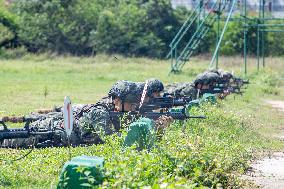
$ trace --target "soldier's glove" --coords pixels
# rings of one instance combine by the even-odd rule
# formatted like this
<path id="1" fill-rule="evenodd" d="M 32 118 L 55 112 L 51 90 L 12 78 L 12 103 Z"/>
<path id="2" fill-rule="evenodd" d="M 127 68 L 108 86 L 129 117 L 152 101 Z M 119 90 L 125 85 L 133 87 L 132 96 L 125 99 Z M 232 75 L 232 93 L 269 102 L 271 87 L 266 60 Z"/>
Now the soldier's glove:
<path id="1" fill-rule="evenodd" d="M 174 121 L 172 117 L 170 116 L 163 116 L 159 117 L 155 122 L 155 125 L 157 130 L 162 130 L 166 128 Z"/>

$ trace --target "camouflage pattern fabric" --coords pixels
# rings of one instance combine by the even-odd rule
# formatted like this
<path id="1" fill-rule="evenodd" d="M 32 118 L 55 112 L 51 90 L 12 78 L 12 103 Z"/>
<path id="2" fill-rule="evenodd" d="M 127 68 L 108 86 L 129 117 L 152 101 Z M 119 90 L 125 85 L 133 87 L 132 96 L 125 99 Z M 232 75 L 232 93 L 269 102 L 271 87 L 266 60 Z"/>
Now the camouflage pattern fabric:
<path id="1" fill-rule="evenodd" d="M 199 74 L 196 78 L 193 83 L 185 82 L 183 82 L 171 84 L 165 87 L 165 93 L 168 93 L 174 95 L 189 96 L 193 99 L 197 99 L 198 95 L 198 91 L 196 88 L 197 84 L 206 85 L 212 86 L 214 83 L 219 83 L 224 75 L 228 76 L 228 73 L 220 70 L 210 70 L 203 73 Z"/>
<path id="2" fill-rule="evenodd" d="M 180 95 L 185 96 L 190 96 L 193 100 L 196 99 L 197 99 L 198 95 L 198 90 L 194 87 L 193 87 L 191 83 L 188 83 L 184 84 L 184 86 L 181 92 L 180 91 Z"/>
<path id="3" fill-rule="evenodd" d="M 77 134 L 75 135 L 80 137 L 80 143 L 89 144 L 95 144 L 102 143 L 105 136 L 111 134 L 116 130 L 114 129 L 120 127 L 112 124 L 112 121 L 109 114 L 109 110 L 108 107 L 101 104 L 98 104 L 93 107 L 89 108 L 88 112 L 83 114 L 83 116 L 77 120 L 76 126 L 77 126 L 74 131 Z"/>
<path id="4" fill-rule="evenodd" d="M 184 84 L 180 82 L 180 83 L 175 82 L 177 83 L 172 83 L 165 86 L 164 93 L 173 94 L 177 93 L 175 92 L 178 91 L 179 86 L 181 86 Z"/>
<path id="5" fill-rule="evenodd" d="M 220 79 L 220 76 L 216 73 L 210 71 L 206 71 L 206 72 L 199 74 L 193 82 L 196 87 L 198 84 L 205 85 L 209 85 L 215 82 L 217 82 L 218 83 Z"/>
<path id="6" fill-rule="evenodd" d="M 152 78 L 148 80 L 147 94 L 150 98 L 151 97 L 153 93 L 157 92 L 158 93 L 163 91 L 164 90 L 164 86 L 163 84 L 160 80 L 153 78 Z"/>
<path id="7" fill-rule="evenodd" d="M 108 108 L 106 109 L 113 110 L 114 109 L 114 105 L 113 105 L 111 97 L 107 96 L 108 97 L 104 97 L 97 102 L 96 104 L 100 104 L 105 106 Z"/>
<path id="8" fill-rule="evenodd" d="M 163 91 L 164 90 L 164 86 L 162 82 L 160 80 L 153 78 L 152 78 L 148 80 L 147 92 L 147 96 L 151 97 L 153 93 L 158 92 L 158 93 Z M 135 82 L 136 86 L 136 94 L 139 94 L 139 97 L 138 97 L 140 100 L 144 89 L 145 83 L 146 82 Z"/>
<path id="9" fill-rule="evenodd" d="M 58 112 L 52 112 L 45 115 L 44 118 L 31 123 L 30 126 L 31 128 L 35 127 L 39 130 L 43 130 L 47 129 L 50 130 L 54 130 L 55 134 L 54 135 L 54 139 L 57 140 L 66 137 L 65 133 L 62 127 L 61 126 L 63 122 L 63 117 L 62 113 Z M 20 148 L 24 148 L 31 147 L 31 146 L 39 144 L 39 143 L 48 142 L 49 139 L 45 138 L 42 136 L 36 136 L 36 137 L 13 139 L 7 139 L 2 142 L 1 147 Z M 33 113 L 29 116 L 38 116 Z"/>
<path id="10" fill-rule="evenodd" d="M 197 97 L 198 90 L 192 85 L 192 83 L 185 82 L 181 82 L 179 83 L 174 83 L 166 86 L 165 89 L 165 93 L 171 94 L 175 96 L 189 96 L 193 99 L 196 99 Z"/>
<path id="11" fill-rule="evenodd" d="M 121 80 L 117 82 L 112 86 L 112 87 L 108 94 L 110 98 L 111 97 L 118 97 L 122 100 L 125 100 L 126 96 L 130 94 L 135 94 L 137 90 L 137 87 L 135 83 L 131 81 Z"/>
<path id="12" fill-rule="evenodd" d="M 146 85 L 142 83 L 136 84 L 134 82 L 121 80 L 114 84 L 109 92 L 109 96 L 102 99 L 96 105 L 77 105 L 73 106 L 75 120 L 74 121 L 74 128 L 70 138 L 70 142 L 72 145 L 89 144 L 95 144 L 102 143 L 106 135 L 109 135 L 120 130 L 121 128 L 121 120 L 112 119 L 109 114 L 109 111 L 114 109 L 113 105 L 111 102 L 113 97 L 119 97 L 126 101 L 139 102 L 141 97 L 142 92 L 138 92 Z M 33 122 L 30 124 L 30 128 L 34 128 L 46 130 L 54 131 L 54 136 L 51 141 L 43 136 L 32 137 L 25 139 L 14 139 L 4 140 L 0 146 L 5 147 L 20 148 L 24 148 L 35 145 L 35 146 L 44 144 L 46 146 L 65 146 L 69 143 L 65 132 L 63 128 L 63 118 L 62 107 L 60 112 L 51 112 L 42 116 L 45 118 Z M 154 91 L 163 90 L 163 84 L 158 80 L 154 79 L 149 81 L 149 90 Z"/>
<path id="13" fill-rule="evenodd" d="M 145 82 L 135 82 L 136 86 L 137 93 L 142 95 L 144 89 L 145 83 Z"/>
<path id="14" fill-rule="evenodd" d="M 144 90 L 145 82 L 135 82 L 123 80 L 116 82 L 112 87 L 108 94 L 109 94 L 110 97 L 118 97 L 125 102 L 135 103 L 139 103 L 140 102 L 143 91 Z M 151 97 L 153 93 L 158 92 L 162 92 L 164 89 L 163 83 L 160 80 L 152 78 L 148 80 L 147 92 L 147 96 Z"/>
<path id="15" fill-rule="evenodd" d="M 113 125 L 109 115 L 109 110 L 107 106 L 101 105 L 90 105 L 87 108 L 86 105 L 78 105 L 73 107 L 74 109 L 74 114 L 75 118 L 73 131 L 70 137 L 70 142 L 72 145 L 89 144 L 97 144 L 103 142 L 103 136 L 111 134 L 115 131 L 114 127 L 118 125 Z M 53 112 L 45 115 L 45 119 L 35 121 L 30 124 L 30 128 L 35 127 L 39 130 L 41 129 L 54 131 L 54 135 L 51 142 L 50 139 L 40 136 L 32 137 L 24 139 L 14 139 L 4 140 L 0 147 L 21 148 L 26 148 L 34 145 L 53 146 L 67 146 L 68 142 L 67 136 L 63 128 L 63 112 Z M 82 112 L 82 113 L 78 118 L 77 115 Z M 83 108 L 85 109 L 83 113 Z"/>
<path id="16" fill-rule="evenodd" d="M 213 70 L 209 70 L 210 72 L 218 74 L 220 78 L 220 81 L 223 83 L 228 83 L 231 81 L 229 80 L 233 78 L 233 74 L 229 73 L 231 72 L 220 70 L 219 68 L 218 70 L 214 69 Z"/>
<path id="17" fill-rule="evenodd" d="M 230 83 L 234 81 L 232 79 L 235 77 L 229 72 L 225 71 L 222 73 L 222 77 L 223 83 L 231 84 Z"/>

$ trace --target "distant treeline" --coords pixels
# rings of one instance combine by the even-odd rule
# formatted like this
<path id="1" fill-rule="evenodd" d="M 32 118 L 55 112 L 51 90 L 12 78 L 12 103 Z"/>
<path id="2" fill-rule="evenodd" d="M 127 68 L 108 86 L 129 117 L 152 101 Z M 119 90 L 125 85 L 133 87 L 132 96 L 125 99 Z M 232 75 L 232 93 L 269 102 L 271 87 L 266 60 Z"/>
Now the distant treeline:
<path id="1" fill-rule="evenodd" d="M 34 1 L 26 0 L 20 0 L 10 4 L 5 4 L 5 0 L 0 0 L 0 45 L 2 52 L 6 49 L 20 47 L 24 48 L 31 52 L 54 52 L 60 54 L 87 55 L 94 55 L 97 53 L 116 53 L 128 56 L 146 56 L 160 58 L 164 58 L 169 49 L 168 45 L 190 13 L 189 11 L 182 7 L 173 9 L 170 0 L 39 0 Z M 242 23 L 230 23 L 229 28 L 225 35 L 221 51 L 224 55 L 232 55 L 241 53 L 243 48 L 243 36 Z M 284 40 L 284 35 L 273 33 L 265 36 L 266 46 L 266 54 L 277 55 L 284 53 L 284 44 L 280 42 Z M 202 43 L 201 43 L 197 53 L 209 52 L 214 48 L 216 41 L 216 28 L 215 26 Z M 256 28 L 249 28 L 249 45 L 250 53 L 256 53 Z M 192 34 L 191 30 L 187 35 L 188 39 Z"/>

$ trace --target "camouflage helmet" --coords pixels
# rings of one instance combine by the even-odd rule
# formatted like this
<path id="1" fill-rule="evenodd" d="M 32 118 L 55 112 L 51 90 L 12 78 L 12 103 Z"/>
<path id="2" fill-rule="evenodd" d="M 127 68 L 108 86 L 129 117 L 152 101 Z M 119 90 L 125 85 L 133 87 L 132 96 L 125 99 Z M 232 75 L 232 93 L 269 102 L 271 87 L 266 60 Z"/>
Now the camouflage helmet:
<path id="1" fill-rule="evenodd" d="M 198 84 L 202 84 L 202 78 L 203 74 L 201 73 L 202 74 L 198 74 L 196 78 L 193 82 L 196 87 Z"/>
<path id="2" fill-rule="evenodd" d="M 135 94 L 136 86 L 134 82 L 123 80 L 119 80 L 121 81 L 116 82 L 112 87 L 108 94 L 108 96 L 112 97 L 113 98 L 119 97 L 120 99 L 124 101 L 125 100 L 132 94 L 132 95 Z"/>
<path id="3" fill-rule="evenodd" d="M 196 87 L 199 84 L 205 85 L 212 84 L 214 82 L 218 82 L 220 78 L 220 76 L 216 73 L 208 71 L 203 73 L 202 73 L 198 75 L 194 82 L 193 82 Z"/>
<path id="4" fill-rule="evenodd" d="M 142 94 L 144 89 L 145 83 L 143 82 L 135 82 L 136 86 L 136 92 L 140 94 L 141 96 Z"/>
<path id="5" fill-rule="evenodd" d="M 141 97 L 142 96 L 137 93 L 130 93 L 126 95 L 124 99 L 124 102 L 133 103 L 139 103 L 141 98 Z"/>
<path id="6" fill-rule="evenodd" d="M 222 78 L 224 78 L 225 80 L 225 78 L 229 80 L 233 78 L 233 74 L 227 71 L 224 71 L 222 74 Z"/>
<path id="7" fill-rule="evenodd" d="M 219 75 L 221 75 L 222 70 L 214 69 L 210 69 L 209 72 L 215 73 Z"/>
<path id="8" fill-rule="evenodd" d="M 158 92 L 162 92 L 164 90 L 164 86 L 162 82 L 160 80 L 153 78 L 152 78 L 148 80 L 147 94 L 148 96 L 152 96 L 153 93 Z"/>
<path id="9" fill-rule="evenodd" d="M 219 82 L 220 78 L 220 76 L 216 73 L 211 73 L 213 72 L 209 73 L 206 73 L 206 75 L 208 79 L 207 84 L 210 84 L 214 82 Z"/>

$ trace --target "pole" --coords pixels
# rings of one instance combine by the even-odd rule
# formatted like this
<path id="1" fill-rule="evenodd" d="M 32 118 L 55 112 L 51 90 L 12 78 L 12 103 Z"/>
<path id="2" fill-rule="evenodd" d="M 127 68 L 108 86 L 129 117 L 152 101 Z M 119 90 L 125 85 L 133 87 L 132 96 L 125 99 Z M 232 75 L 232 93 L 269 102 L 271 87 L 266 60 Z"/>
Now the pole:
<path id="1" fill-rule="evenodd" d="M 265 34 L 262 30 L 262 63 L 264 68 L 265 66 L 265 43 L 264 36 L 265 38 L 264 34 Z M 264 18 L 265 16 L 265 0 L 262 0 L 262 16 L 263 24 L 265 24 Z"/>
<path id="2" fill-rule="evenodd" d="M 205 5 L 204 0 L 202 0 L 203 2 L 202 7 L 203 5 L 203 16 L 201 17 L 205 18 L 205 12 L 206 6 L 205 8 L 206 4 Z"/>
<path id="3" fill-rule="evenodd" d="M 247 0 L 244 0 L 244 13 L 245 19 L 244 34 L 244 65 L 245 69 L 244 67 L 245 77 L 247 74 L 247 33 L 246 28 L 247 30 L 246 26 L 247 28 L 246 24 L 247 26 Z"/>
<path id="4" fill-rule="evenodd" d="M 232 15 L 235 4 L 237 0 L 233 0 L 233 2 L 231 6 L 230 11 L 228 15 L 224 26 L 221 34 L 217 45 L 214 52 L 213 56 L 210 63 L 209 68 L 212 68 L 213 62 L 214 62 L 216 58 L 217 52 L 220 46 L 224 35 L 229 23 L 230 19 Z"/>
<path id="5" fill-rule="evenodd" d="M 261 6 L 261 1 L 263 0 L 259 0 L 259 15 L 257 25 L 257 69 L 259 72 L 260 62 L 260 33 L 259 28 L 260 30 L 259 24 L 262 24 L 260 23 L 261 21 L 260 22 L 261 16 L 261 9 L 262 11 Z"/>
<path id="6" fill-rule="evenodd" d="M 218 44 L 220 36 L 220 17 L 221 5 L 221 1 L 219 1 L 218 13 L 216 14 L 218 14 L 217 19 L 217 35 L 216 46 L 217 48 Z M 218 69 L 219 52 L 219 48 L 218 48 L 216 56 L 216 67 L 214 68 Z"/>
<path id="7" fill-rule="evenodd" d="M 259 72 L 260 62 L 260 56 L 259 58 L 260 54 L 260 35 L 259 26 L 257 26 L 257 69 Z"/>
<path id="8" fill-rule="evenodd" d="M 175 64 L 176 66 L 178 61 L 177 60 L 177 47 L 175 47 Z M 173 67 L 174 71 L 176 71 L 175 67 L 173 65 L 174 69 Z"/>
<path id="9" fill-rule="evenodd" d="M 201 14 L 202 8 L 201 10 L 202 6 L 202 0 L 199 0 L 199 5 L 198 18 L 198 26 L 200 23 L 201 18 Z"/>

